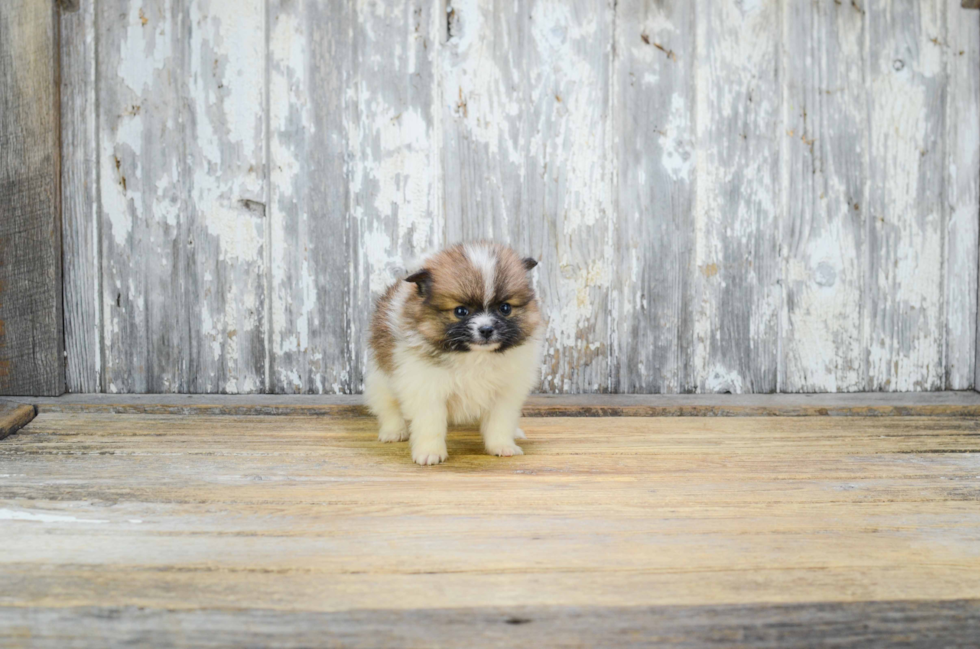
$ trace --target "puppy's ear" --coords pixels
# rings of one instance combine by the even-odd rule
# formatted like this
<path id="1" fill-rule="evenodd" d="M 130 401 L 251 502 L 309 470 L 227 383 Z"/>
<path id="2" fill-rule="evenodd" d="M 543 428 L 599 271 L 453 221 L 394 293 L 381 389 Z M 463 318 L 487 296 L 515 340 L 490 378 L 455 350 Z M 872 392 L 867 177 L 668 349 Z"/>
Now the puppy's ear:
<path id="1" fill-rule="evenodd" d="M 421 296 L 425 296 L 428 292 L 431 281 L 431 275 L 430 271 L 426 269 L 422 269 L 405 278 L 405 282 L 416 283 L 418 294 Z"/>
<path id="2" fill-rule="evenodd" d="M 537 261 L 531 257 L 527 257 L 523 259 L 523 265 L 526 271 L 529 271 L 534 268 L 538 265 Z"/>

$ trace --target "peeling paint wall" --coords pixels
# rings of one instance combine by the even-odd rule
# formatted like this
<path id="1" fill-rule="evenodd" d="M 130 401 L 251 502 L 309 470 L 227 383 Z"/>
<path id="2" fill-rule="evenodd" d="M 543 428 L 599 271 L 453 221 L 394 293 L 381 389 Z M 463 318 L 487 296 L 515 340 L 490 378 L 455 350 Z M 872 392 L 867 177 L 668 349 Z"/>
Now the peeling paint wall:
<path id="1" fill-rule="evenodd" d="M 61 128 L 68 174 L 85 182 L 64 183 L 65 239 L 78 242 L 65 260 L 69 387 L 72 391 L 350 393 L 361 390 L 371 302 L 420 252 L 462 239 L 491 236 L 541 260 L 534 279 L 549 319 L 540 387 L 547 392 L 773 392 L 968 389 L 977 375 L 978 220 L 980 201 L 980 13 L 961 9 L 958 0 L 752 0 L 236 0 L 95 0 L 63 18 L 63 94 L 71 98 Z"/>

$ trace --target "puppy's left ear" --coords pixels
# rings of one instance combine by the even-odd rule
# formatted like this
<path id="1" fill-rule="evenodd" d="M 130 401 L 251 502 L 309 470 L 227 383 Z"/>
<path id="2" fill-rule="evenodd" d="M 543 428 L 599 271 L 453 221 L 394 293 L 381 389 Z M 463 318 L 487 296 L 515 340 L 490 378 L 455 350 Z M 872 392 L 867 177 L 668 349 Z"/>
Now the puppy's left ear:
<path id="1" fill-rule="evenodd" d="M 538 262 L 534 258 L 530 257 L 523 258 L 523 265 L 526 271 L 530 271 L 538 265 Z"/>
<path id="2" fill-rule="evenodd" d="M 430 271 L 426 269 L 422 269 L 405 278 L 405 282 L 415 283 L 420 296 L 425 296 L 431 281 L 431 275 Z"/>

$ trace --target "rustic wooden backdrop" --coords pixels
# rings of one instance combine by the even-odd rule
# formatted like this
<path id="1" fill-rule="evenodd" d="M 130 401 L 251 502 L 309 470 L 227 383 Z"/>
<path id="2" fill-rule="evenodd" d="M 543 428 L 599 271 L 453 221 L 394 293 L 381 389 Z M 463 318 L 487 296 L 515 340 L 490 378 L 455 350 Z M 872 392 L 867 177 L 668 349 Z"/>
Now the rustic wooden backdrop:
<path id="1" fill-rule="evenodd" d="M 432 246 L 473 237 L 501 238 L 542 261 L 535 277 L 549 320 L 542 390 L 563 392 L 739 392 L 969 389 L 975 385 L 980 147 L 980 13 L 960 8 L 958 0 L 211 0 L 88 0 L 61 24 L 65 311 L 68 388 L 79 392 L 357 392 L 362 385 L 366 331 L 373 298 L 400 272 L 404 259 Z"/>
<path id="2" fill-rule="evenodd" d="M 0 0 L 0 394 L 60 395 L 65 389 L 65 368 L 62 299 L 60 196 L 59 192 L 58 89 L 58 10 L 56 4 L 31 0 Z"/>

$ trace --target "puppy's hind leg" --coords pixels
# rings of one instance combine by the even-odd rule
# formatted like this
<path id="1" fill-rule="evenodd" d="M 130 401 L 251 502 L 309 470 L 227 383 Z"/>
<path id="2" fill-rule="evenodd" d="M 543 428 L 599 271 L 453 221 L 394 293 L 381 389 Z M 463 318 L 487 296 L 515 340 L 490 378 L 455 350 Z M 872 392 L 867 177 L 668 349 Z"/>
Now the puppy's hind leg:
<path id="1" fill-rule="evenodd" d="M 409 440 L 409 429 L 396 397 L 389 384 L 386 376 L 380 370 L 375 370 L 369 373 L 365 385 L 365 396 L 370 409 L 377 416 L 380 426 L 378 439 L 382 442 L 401 442 Z"/>

